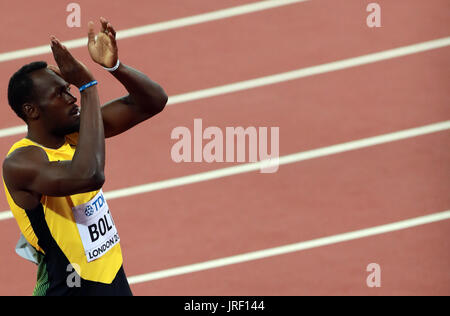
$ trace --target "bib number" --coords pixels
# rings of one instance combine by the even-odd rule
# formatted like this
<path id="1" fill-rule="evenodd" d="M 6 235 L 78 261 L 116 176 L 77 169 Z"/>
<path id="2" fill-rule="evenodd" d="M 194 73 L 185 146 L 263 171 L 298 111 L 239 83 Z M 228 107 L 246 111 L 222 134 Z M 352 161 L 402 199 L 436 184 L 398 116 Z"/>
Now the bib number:
<path id="1" fill-rule="evenodd" d="M 74 207 L 72 208 L 85 253 L 88 262 L 98 259 L 104 255 L 117 244 L 120 240 L 118 233 L 102 191 L 101 189 L 96 196 L 88 202 Z"/>

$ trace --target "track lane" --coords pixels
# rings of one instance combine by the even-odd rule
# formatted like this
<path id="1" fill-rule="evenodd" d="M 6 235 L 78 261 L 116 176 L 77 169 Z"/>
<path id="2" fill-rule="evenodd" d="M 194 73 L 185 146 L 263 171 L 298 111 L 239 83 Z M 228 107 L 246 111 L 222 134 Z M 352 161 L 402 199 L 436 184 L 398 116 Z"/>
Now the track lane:
<path id="1" fill-rule="evenodd" d="M 145 283 L 132 285 L 132 289 L 135 295 L 215 296 L 265 296 L 358 295 L 380 296 L 385 295 L 448 295 L 450 291 L 450 275 L 447 271 L 450 260 L 447 250 L 449 246 L 448 232 L 450 228 L 450 220 L 412 228 L 383 235 L 379 235 L 344 243 L 312 249 L 301 252 L 254 261 Z M 375 262 L 381 266 L 381 288 L 367 288 L 366 279 L 370 273 L 366 271 L 367 264 Z"/>
<path id="2" fill-rule="evenodd" d="M 111 200 L 109 204 L 120 232 L 127 272 L 130 276 L 252 251 L 384 224 L 449 209 L 450 201 L 446 194 L 448 190 L 448 165 L 449 153 L 442 145 L 449 141 L 450 133 L 442 132 L 421 137 L 290 165 L 283 166 L 276 174 L 264 175 L 256 173 L 233 177 L 141 195 L 128 199 Z M 0 226 L 1 237 L 4 241 L 0 247 L 3 253 L 13 252 L 10 245 L 16 243 L 17 227 L 2 222 Z M 12 275 L 6 271 L 0 275 L 1 283 L 6 284 L 19 276 Z M 18 280 L 14 282 L 29 284 L 29 280 Z M 10 260 L 8 255 L 3 264 L 11 264 Z"/>
<path id="3" fill-rule="evenodd" d="M 345 7 L 338 1 L 327 1 L 325 6 L 323 1 L 310 1 L 289 6 L 175 30 L 120 41 L 121 57 L 125 63 L 136 66 L 164 85 L 170 95 L 219 85 L 328 62 L 447 36 L 442 9 L 442 0 L 431 6 L 421 1 L 409 1 L 407 11 L 398 3 L 387 2 L 383 5 L 396 19 L 387 21 L 383 28 L 375 32 L 365 25 L 366 12 L 359 1 L 346 2 Z M 5 74 L 0 80 L 0 86 L 6 86 L 10 75 L 23 64 L 32 60 L 44 59 L 51 61 L 50 55 L 0 64 L 0 71 Z M 108 75 L 95 67 L 95 73 L 102 85 L 102 96 L 117 97 L 124 93 L 119 84 L 105 82 Z M 0 126 L 7 127 L 22 124 L 6 106 L 1 111 Z M 74 49 L 74 54 L 89 65 L 91 65 L 85 48 Z M 412 35 L 409 27 L 401 23 L 408 18 L 415 21 L 416 31 Z M 143 45 L 151 48 L 144 54 L 137 48 Z M 330 38 L 325 43 L 319 38 Z M 0 101 L 7 103 L 4 95 Z M 308 45 L 292 45 L 298 42 Z M 220 38 L 211 34 L 221 34 Z M 321 18 L 311 19 L 313 15 Z M 343 19 L 349 23 L 342 24 Z"/>
<path id="4" fill-rule="evenodd" d="M 449 131 L 412 139 L 290 165 L 282 166 L 276 174 L 266 175 L 255 173 L 221 179 L 129 198 L 110 201 L 110 205 L 121 231 L 128 271 L 134 275 L 168 268 L 296 242 L 387 223 L 440 211 L 450 208 L 450 200 L 446 194 L 450 184 L 447 175 L 450 171 L 445 162 L 449 160 L 449 152 L 442 146 L 450 139 Z"/>
<path id="5" fill-rule="evenodd" d="M 193 122 L 195 118 L 203 118 L 203 127 L 216 126 L 224 130 L 228 126 L 280 127 L 280 155 L 318 148 L 352 140 L 396 131 L 450 119 L 449 107 L 450 97 L 444 88 L 445 79 L 450 65 L 447 56 L 448 48 L 393 60 L 280 84 L 202 100 L 167 107 L 163 113 L 144 124 L 122 135 L 107 141 L 107 158 L 105 191 L 187 175 L 232 165 L 232 163 L 186 163 L 176 164 L 171 160 L 170 151 L 175 141 L 170 139 L 171 130 L 177 126 L 185 126 L 193 130 Z M 11 138 L 0 138 L 0 147 L 5 155 L 11 143 Z M 1 210 L 7 210 L 8 206 L 4 198 L 0 198 Z M 143 148 L 139 139 L 148 139 Z M 137 150 L 140 154 L 129 155 Z M 124 178 L 122 174 L 133 175 Z M 386 81 L 386 75 L 392 80 Z M 325 94 L 323 87 L 328 87 Z"/>
<path id="6" fill-rule="evenodd" d="M 21 27 L 13 28 L 15 36 L 11 37 L 11 28 L 0 28 L 0 38 L 8 38 L 8 44 L 1 47 L 0 53 L 20 49 L 43 45 L 50 34 L 55 34 L 62 40 L 69 40 L 86 36 L 85 28 L 89 20 L 98 21 L 99 17 L 103 16 L 122 28 L 128 28 L 170 20 L 250 3 L 258 2 L 255 0 L 219 0 L 211 1 L 205 0 L 185 1 L 181 3 L 176 0 L 167 0 L 163 2 L 136 0 L 130 3 L 118 0 L 99 0 L 95 1 L 79 0 L 75 2 L 81 6 L 81 28 L 76 27 L 72 28 L 67 26 L 66 21 L 70 13 L 65 10 L 70 2 L 43 0 L 38 2 L 23 0 L 19 0 L 12 2 L 0 2 L 0 15 L 2 24 L 12 26 L 17 25 L 19 17 Z"/>
<path id="7" fill-rule="evenodd" d="M 440 110 L 437 111 L 440 113 L 440 117 L 442 117 L 442 113 L 446 114 L 448 112 L 444 112 Z M 442 98 L 443 96 L 445 99 L 445 94 L 444 96 L 440 93 L 438 96 L 438 98 Z M 366 128 L 361 125 L 361 126 L 357 127 L 364 130 Z M 437 112 L 434 112 L 435 108 L 433 111 L 433 115 L 438 115 Z M 381 120 L 376 123 L 382 123 L 385 121 Z M 411 115 L 413 116 L 417 115 L 416 111 L 415 113 Z M 148 204 L 148 198 L 145 202 L 145 204 Z M 180 87 L 185 87 L 184 85 L 180 84 Z M 428 116 L 426 118 L 427 120 L 431 118 Z M 184 78 L 187 80 L 189 80 L 189 78 Z M 196 225 L 198 224 L 194 222 L 195 226 Z M 173 265 L 173 262 L 172 261 L 168 261 L 171 262 Z M 261 101 L 263 98 L 264 97 L 261 97 Z M 161 202 L 157 202 L 154 204 L 159 203 Z M 272 122 L 270 119 L 269 122 Z M 410 14 L 410 12 L 408 11 L 409 13 L 407 14 Z M 421 33 L 420 31 L 417 33 Z M 434 78 L 433 74 L 432 77 L 433 78 Z M 397 120 L 397 118 L 394 119 Z M 404 123 L 405 125 L 407 124 L 405 123 Z M 310 141 L 313 142 L 313 140 Z M 326 135 L 325 131 L 324 132 Z M 136 136 L 138 135 L 137 133 Z M 162 205 L 164 204 L 159 204 Z M 163 224 L 165 223 L 160 223 Z M 161 251 L 163 250 L 162 248 Z M 413 9 L 412 11 L 414 11 Z M 437 20 L 439 20 L 438 18 Z M 426 112 L 425 110 L 424 112 Z M 218 123 L 217 125 L 219 125 Z M 253 125 L 255 125 L 254 123 Z M 282 126 L 284 126 L 283 124 Z M 420 30 L 420 27 L 419 28 Z M 441 74 L 442 76 L 442 73 Z M 440 111 L 442 112 L 439 112 Z M 142 135 L 142 132 L 141 133 Z M 123 166 L 123 163 L 122 164 Z M 128 272 L 129 274 L 129 271 Z"/>

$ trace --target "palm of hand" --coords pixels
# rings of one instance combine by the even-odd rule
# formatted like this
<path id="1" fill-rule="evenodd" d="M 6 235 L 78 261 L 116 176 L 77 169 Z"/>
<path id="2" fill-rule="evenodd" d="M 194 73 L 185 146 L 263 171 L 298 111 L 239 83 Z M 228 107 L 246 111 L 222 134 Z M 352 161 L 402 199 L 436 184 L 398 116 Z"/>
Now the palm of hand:
<path id="1" fill-rule="evenodd" d="M 101 65 L 105 67 L 110 68 L 114 67 L 114 66 L 117 61 L 117 49 L 110 39 L 106 33 L 100 32 L 97 36 L 96 42 L 89 44 L 89 52 L 93 60 Z"/>

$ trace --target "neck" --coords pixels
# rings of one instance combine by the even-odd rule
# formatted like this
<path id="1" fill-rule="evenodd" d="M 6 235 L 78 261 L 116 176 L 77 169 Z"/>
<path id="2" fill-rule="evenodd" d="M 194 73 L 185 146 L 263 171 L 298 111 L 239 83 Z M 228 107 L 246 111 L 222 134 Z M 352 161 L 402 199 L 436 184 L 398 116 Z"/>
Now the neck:
<path id="1" fill-rule="evenodd" d="M 34 142 L 45 147 L 53 149 L 57 149 L 64 145 L 65 141 L 66 141 L 64 136 L 57 136 L 52 134 L 45 130 L 33 129 L 28 126 L 28 132 L 26 138 L 29 139 Z"/>

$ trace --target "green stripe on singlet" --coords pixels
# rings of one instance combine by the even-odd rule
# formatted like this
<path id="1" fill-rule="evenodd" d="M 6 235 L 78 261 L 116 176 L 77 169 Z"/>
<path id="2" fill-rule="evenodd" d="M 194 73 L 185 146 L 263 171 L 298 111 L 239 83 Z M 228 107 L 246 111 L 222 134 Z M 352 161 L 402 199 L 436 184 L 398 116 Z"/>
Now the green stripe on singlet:
<path id="1" fill-rule="evenodd" d="M 38 258 L 39 265 L 38 263 L 37 280 L 36 285 L 33 292 L 33 296 L 45 296 L 50 285 L 48 278 L 48 273 L 46 265 L 44 259 L 44 255 L 38 252 Z"/>

